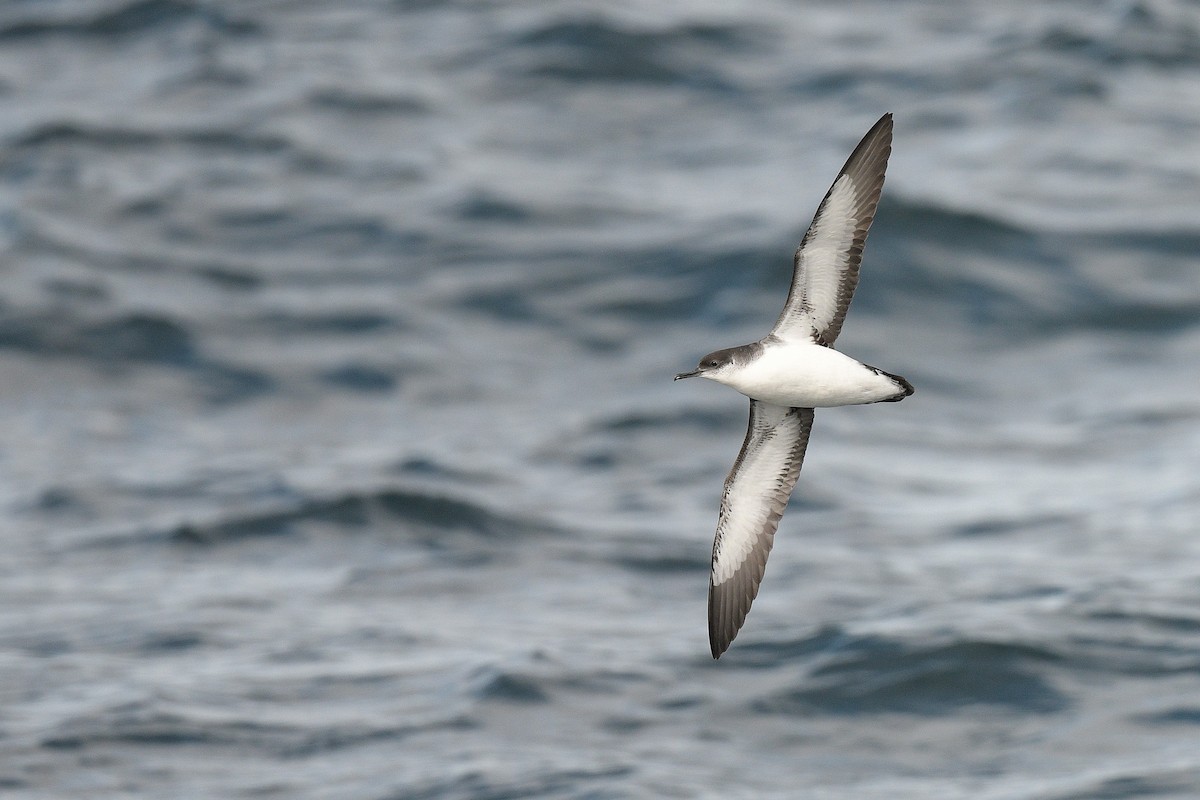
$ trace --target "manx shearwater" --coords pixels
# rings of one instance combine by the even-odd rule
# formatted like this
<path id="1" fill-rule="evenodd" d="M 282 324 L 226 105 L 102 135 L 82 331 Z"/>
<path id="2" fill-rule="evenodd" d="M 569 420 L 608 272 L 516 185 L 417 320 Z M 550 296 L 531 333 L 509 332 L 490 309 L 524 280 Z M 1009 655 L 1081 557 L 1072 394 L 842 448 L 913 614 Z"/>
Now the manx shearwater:
<path id="1" fill-rule="evenodd" d="M 880 198 L 892 140 L 892 114 L 885 114 L 858 144 L 826 194 L 794 256 L 794 274 L 785 307 L 769 334 L 755 343 L 714 351 L 701 359 L 696 369 L 674 378 L 703 377 L 728 385 L 750 398 L 749 426 L 740 452 L 725 482 L 713 550 L 709 596 L 709 638 L 713 657 L 718 659 L 734 639 L 756 597 L 778 524 L 800 472 L 813 421 L 814 408 L 898 401 L 914 393 L 906 379 L 863 364 L 833 349 L 857 284 L 865 241 Z"/>

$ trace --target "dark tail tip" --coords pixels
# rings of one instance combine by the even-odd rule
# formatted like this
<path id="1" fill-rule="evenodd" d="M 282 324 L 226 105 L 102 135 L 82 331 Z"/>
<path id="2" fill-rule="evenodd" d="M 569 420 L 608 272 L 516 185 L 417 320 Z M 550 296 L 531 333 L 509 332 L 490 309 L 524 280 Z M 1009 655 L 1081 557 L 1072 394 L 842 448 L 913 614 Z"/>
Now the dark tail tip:
<path id="1" fill-rule="evenodd" d="M 894 381 L 901 392 L 901 393 L 887 399 L 883 402 L 897 402 L 913 394 L 915 390 L 911 383 L 901 376 L 878 370 L 880 374 L 884 375 Z"/>

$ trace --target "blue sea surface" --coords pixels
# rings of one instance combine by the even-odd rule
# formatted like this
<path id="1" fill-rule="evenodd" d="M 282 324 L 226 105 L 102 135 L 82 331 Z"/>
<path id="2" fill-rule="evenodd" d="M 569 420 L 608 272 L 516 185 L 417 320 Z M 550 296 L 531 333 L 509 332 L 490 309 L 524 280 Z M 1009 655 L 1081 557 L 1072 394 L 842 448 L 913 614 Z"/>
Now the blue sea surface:
<path id="1" fill-rule="evenodd" d="M 392 800 L 855 798 L 859 800 L 1195 800 L 1200 783 L 1200 5 L 1182 0 L 843 3 L 772 0 L 598 4 L 575 1 L 14 0 L 0 7 L 0 796 L 15 798 L 296 798 Z M 753 611 L 729 653 L 714 663 L 706 639 L 707 572 L 720 488 L 746 430 L 746 400 L 722 386 L 670 380 L 705 353 L 763 336 L 784 303 L 795 243 L 856 140 L 887 110 L 897 121 L 891 168 L 839 349 L 915 384 L 905 403 L 818 411 L 806 462 Z"/>

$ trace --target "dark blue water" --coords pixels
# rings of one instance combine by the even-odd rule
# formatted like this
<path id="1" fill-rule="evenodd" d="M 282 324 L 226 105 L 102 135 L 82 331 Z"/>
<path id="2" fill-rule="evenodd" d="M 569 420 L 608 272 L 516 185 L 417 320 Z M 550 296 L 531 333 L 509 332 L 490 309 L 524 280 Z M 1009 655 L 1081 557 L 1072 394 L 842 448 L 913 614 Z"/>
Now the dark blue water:
<path id="1" fill-rule="evenodd" d="M 782 0 L 613 6 L 568 2 L 204 2 L 63 0 L 0 4 L 0 794 L 17 798 L 603 799 L 656 797 L 1103 800 L 1200 797 L 1200 7 L 1187 2 L 795 3 Z M 705 590 L 718 493 L 745 431 L 745 400 L 721 386 L 671 383 L 704 352 L 759 338 L 785 297 L 792 249 L 849 149 L 884 110 L 897 115 L 893 165 L 840 348 L 918 386 L 907 402 L 818 412 L 808 459 L 754 610 L 730 653 L 714 664 L 706 643 Z"/>

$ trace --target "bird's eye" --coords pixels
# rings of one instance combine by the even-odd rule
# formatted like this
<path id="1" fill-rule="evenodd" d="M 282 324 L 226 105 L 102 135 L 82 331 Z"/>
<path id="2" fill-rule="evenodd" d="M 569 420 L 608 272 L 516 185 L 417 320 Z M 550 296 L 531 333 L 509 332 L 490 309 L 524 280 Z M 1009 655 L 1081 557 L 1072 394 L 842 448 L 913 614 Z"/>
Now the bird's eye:
<path id="1" fill-rule="evenodd" d="M 718 366 L 718 361 L 714 359 L 711 359 L 704 363 L 706 367 L 714 368 Z"/>

